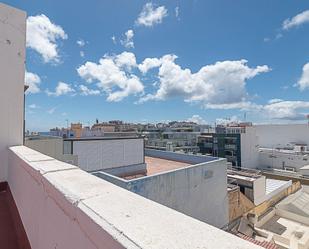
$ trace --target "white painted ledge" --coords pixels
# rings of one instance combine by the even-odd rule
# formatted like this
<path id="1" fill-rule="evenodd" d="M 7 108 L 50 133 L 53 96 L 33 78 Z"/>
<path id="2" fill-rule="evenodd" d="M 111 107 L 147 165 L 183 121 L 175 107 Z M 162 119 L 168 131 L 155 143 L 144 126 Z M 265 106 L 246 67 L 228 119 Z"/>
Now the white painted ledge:
<path id="1" fill-rule="evenodd" d="M 224 248 L 235 249 L 250 249 L 261 248 L 251 243 L 204 223 L 159 204 L 135 194 L 87 173 L 74 166 L 59 161 L 23 146 L 10 147 L 9 162 L 9 185 L 17 205 L 31 245 L 33 249 L 55 248 L 60 249 L 130 248 L 135 249 L 139 248 L 156 249 L 168 248 L 187 249 L 201 248 L 218 249 Z"/>

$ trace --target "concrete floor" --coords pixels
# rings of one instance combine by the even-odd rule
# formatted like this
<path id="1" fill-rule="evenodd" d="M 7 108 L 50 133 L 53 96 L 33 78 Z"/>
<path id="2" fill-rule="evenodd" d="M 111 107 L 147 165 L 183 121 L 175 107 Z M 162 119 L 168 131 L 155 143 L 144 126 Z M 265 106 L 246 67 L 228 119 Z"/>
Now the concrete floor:
<path id="1" fill-rule="evenodd" d="M 147 165 L 147 173 L 145 174 L 138 174 L 125 176 L 121 177 L 127 180 L 136 179 L 144 176 L 148 176 L 160 173 L 190 166 L 191 164 L 186 163 L 177 161 L 170 160 L 159 158 L 147 156 L 145 156 L 145 162 Z"/>
<path id="2" fill-rule="evenodd" d="M 153 175 L 159 173 L 177 169 L 182 168 L 189 166 L 190 166 L 190 164 L 182 162 L 164 159 L 153 157 L 145 156 L 145 162 L 147 165 L 147 175 Z"/>

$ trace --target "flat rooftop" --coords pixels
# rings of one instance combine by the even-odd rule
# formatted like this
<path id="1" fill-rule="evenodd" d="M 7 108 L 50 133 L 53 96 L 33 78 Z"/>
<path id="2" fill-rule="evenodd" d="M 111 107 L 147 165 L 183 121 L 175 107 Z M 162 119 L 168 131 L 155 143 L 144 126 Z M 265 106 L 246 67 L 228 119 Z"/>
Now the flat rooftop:
<path id="1" fill-rule="evenodd" d="M 228 177 L 230 178 L 242 180 L 253 182 L 254 181 L 262 176 L 260 173 L 260 171 L 254 170 L 243 169 L 239 170 L 233 169 L 228 169 L 227 172 Z"/>
<path id="2" fill-rule="evenodd" d="M 145 156 L 145 162 L 147 165 L 147 175 L 153 175 L 159 173 L 177 169 L 186 167 L 191 165 L 193 165 L 188 163 L 172 160 L 170 160 L 159 158 L 147 156 Z"/>
<path id="3" fill-rule="evenodd" d="M 127 180 L 139 178 L 145 176 L 149 176 L 157 174 L 186 167 L 187 167 L 193 164 L 174 160 L 171 160 L 160 158 L 148 156 L 145 156 L 145 162 L 147 166 L 147 172 L 144 174 L 139 174 L 123 176 L 121 177 Z"/>

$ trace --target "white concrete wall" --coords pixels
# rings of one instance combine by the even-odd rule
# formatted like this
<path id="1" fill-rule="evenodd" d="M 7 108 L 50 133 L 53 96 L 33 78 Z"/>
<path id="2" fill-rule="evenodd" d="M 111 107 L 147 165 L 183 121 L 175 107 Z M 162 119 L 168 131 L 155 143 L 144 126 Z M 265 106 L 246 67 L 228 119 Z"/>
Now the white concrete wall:
<path id="1" fill-rule="evenodd" d="M 275 125 L 255 125 L 257 135 L 259 138 L 259 143 L 261 147 L 268 147 L 270 148 L 278 146 L 284 146 L 291 143 L 300 143 L 309 144 L 309 128 L 308 124 L 280 124 Z"/>
<path id="2" fill-rule="evenodd" d="M 77 156 L 72 155 L 68 154 L 63 155 L 63 139 L 59 137 L 60 138 L 50 138 L 30 139 L 26 139 L 25 142 L 25 146 L 26 146 L 40 152 L 44 154 L 52 157 L 58 160 L 65 162 L 70 163 L 74 165 L 78 165 L 78 160 Z"/>
<path id="3" fill-rule="evenodd" d="M 24 91 L 25 57 L 26 20 L 26 13 L 1 3 L 0 4 L 0 85 L 0 159 L 0 182 L 7 180 L 8 154 L 7 147 L 14 145 L 21 145 L 23 142 L 23 121 Z"/>
<path id="4" fill-rule="evenodd" d="M 23 146 L 10 148 L 9 161 L 9 174 L 8 181 L 32 249 L 49 249 L 53 248 L 62 249 L 116 249 L 120 248 L 143 249 L 189 249 L 205 248 L 228 249 L 255 249 L 262 248 L 249 242 L 159 204 L 135 194 L 89 174 L 74 166 L 59 161 Z"/>
<path id="5" fill-rule="evenodd" d="M 257 136 L 255 127 L 246 127 L 246 132 L 241 134 L 240 143 L 241 141 L 241 167 L 254 169 L 258 167 L 259 163 L 259 141 L 258 136 Z"/>
<path id="6" fill-rule="evenodd" d="M 175 170 L 128 181 L 119 179 L 115 177 L 102 174 L 98 176 L 108 180 L 133 192 L 159 203 L 202 221 L 220 228 L 224 227 L 228 222 L 228 212 L 227 179 L 226 168 L 227 166 L 225 158 L 213 161 L 199 164 Z"/>
<path id="7" fill-rule="evenodd" d="M 144 163 L 144 139 L 109 139 L 107 140 L 95 140 L 77 141 L 73 141 L 73 155 L 78 155 L 78 166 L 82 169 L 88 171 L 92 171 L 111 168 L 136 164 Z"/>
<path id="8" fill-rule="evenodd" d="M 266 190 L 266 178 L 265 176 L 261 176 L 253 182 L 253 196 L 254 204 L 257 205 L 261 204 L 264 200 L 265 202 Z"/>
<path id="9" fill-rule="evenodd" d="M 273 153 L 271 150 L 267 150 L 263 151 L 259 151 L 259 168 L 272 168 L 279 169 L 283 170 L 283 165 L 285 165 L 285 167 L 293 167 L 298 172 L 300 168 L 304 166 L 309 164 L 309 157 L 307 156 L 281 152 L 276 150 L 275 149 Z"/>

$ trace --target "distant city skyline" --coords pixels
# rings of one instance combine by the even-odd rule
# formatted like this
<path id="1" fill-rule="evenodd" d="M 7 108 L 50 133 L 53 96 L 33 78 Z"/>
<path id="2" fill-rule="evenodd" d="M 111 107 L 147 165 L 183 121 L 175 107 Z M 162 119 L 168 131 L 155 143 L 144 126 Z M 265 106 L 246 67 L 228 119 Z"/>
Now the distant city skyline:
<path id="1" fill-rule="evenodd" d="M 73 1 L 51 1 L 37 2 L 32 0 L 25 2 L 12 0 L 4 2 L 27 11 L 27 37 L 26 82 L 30 87 L 26 96 L 26 130 L 46 131 L 54 127 L 65 127 L 67 118 L 72 123 L 79 121 L 86 124 L 96 119 L 103 120 L 119 119 L 127 122 L 146 123 L 179 120 L 195 120 L 202 123 L 213 124 L 225 118 L 250 121 L 254 123 L 286 123 L 306 122 L 306 116 L 309 112 L 309 31 L 309 3 L 305 1 L 271 1 L 236 2 L 226 1 L 134 1 L 126 2 L 118 0 L 111 1 L 74 2 L 74 11 L 72 12 Z"/>

